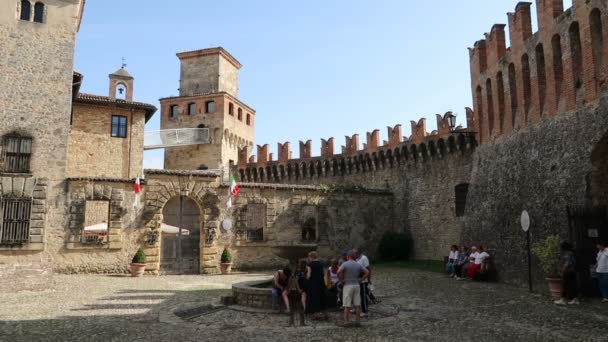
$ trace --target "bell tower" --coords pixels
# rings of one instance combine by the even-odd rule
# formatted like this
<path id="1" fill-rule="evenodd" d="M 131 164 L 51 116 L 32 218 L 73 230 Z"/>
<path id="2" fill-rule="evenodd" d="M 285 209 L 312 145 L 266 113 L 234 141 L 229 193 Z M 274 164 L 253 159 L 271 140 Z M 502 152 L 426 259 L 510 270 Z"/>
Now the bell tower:
<path id="1" fill-rule="evenodd" d="M 112 100 L 117 99 L 122 99 L 128 101 L 133 101 L 133 88 L 134 78 L 130 75 L 126 69 L 126 65 L 123 61 L 121 68 L 115 72 L 109 75 L 110 85 L 109 92 L 109 96 Z"/>

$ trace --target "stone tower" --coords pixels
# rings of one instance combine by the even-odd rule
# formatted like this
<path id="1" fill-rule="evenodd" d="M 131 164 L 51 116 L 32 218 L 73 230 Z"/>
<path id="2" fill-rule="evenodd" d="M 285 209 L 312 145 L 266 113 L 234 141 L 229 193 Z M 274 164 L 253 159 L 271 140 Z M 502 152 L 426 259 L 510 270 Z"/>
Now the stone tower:
<path id="1" fill-rule="evenodd" d="M 161 129 L 200 128 L 209 128 L 211 144 L 166 148 L 164 164 L 165 169 L 181 170 L 218 169 L 226 167 L 238 160 L 238 150 L 246 146 L 253 146 L 254 134 L 255 110 L 238 100 L 238 74 L 241 64 L 222 47 L 178 53 L 181 64 L 181 75 L 179 96 L 161 99 Z"/>
<path id="2" fill-rule="evenodd" d="M 3 235 L 5 244 L 0 244 L 0 251 L 13 250 L 43 251 L 51 236 L 45 232 L 51 228 L 65 228 L 69 224 L 65 218 L 65 183 L 72 100 L 79 88 L 82 76 L 73 70 L 75 41 L 84 5 L 84 0 L 51 0 L 39 1 L 17 0 L 2 0 L 0 4 L 0 68 L 2 75 L 0 82 L 0 176 L 2 185 L 0 195 L 4 203 L 10 203 L 26 213 L 27 203 L 31 204 L 31 218 L 26 229 L 21 228 L 17 236 L 7 238 Z M 18 245 L 12 245 L 10 241 L 17 241 Z"/>
<path id="3" fill-rule="evenodd" d="M 0 40 L 2 44 L 0 51 L 0 66 L 3 76 L 0 80 L 0 109 L 2 121 L 0 128 L 0 137 L 17 136 L 31 141 L 30 157 L 28 174 L 53 180 L 63 179 L 66 171 L 67 149 L 73 91 L 78 88 L 81 76 L 73 71 L 75 41 L 84 5 L 84 0 L 53 0 L 39 1 L 5 0 L 0 2 Z M 10 166 L 0 164 L 1 171 L 10 172 Z M 4 146 L 5 153 L 10 147 Z"/>

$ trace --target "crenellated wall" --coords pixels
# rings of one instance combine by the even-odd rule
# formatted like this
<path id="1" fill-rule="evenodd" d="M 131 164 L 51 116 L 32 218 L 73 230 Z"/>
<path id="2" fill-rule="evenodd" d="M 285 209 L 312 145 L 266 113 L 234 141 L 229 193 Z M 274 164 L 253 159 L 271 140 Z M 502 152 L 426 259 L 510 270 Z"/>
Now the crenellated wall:
<path id="1" fill-rule="evenodd" d="M 574 0 L 572 8 L 564 11 L 563 0 L 536 0 L 539 32 L 532 32 L 531 2 L 519 2 L 513 13 L 508 13 L 508 28 L 511 46 L 506 48 L 506 25 L 496 23 L 482 40 L 477 41 L 470 50 L 471 78 L 474 107 L 473 123 L 468 127 L 478 133 L 478 141 L 483 144 L 562 113 L 573 111 L 599 99 L 601 92 L 607 89 L 606 78 L 608 62 L 608 3 L 604 0 Z"/>
<path id="2" fill-rule="evenodd" d="M 361 149 L 358 135 L 346 136 L 340 154 L 335 154 L 335 138 L 321 140 L 320 156 L 312 156 L 312 144 L 310 140 L 300 142 L 300 157 L 293 160 L 289 142 L 278 144 L 278 160 L 273 158 L 268 145 L 258 146 L 257 156 L 249 156 L 250 150 L 245 148 L 240 151 L 238 172 L 241 183 L 293 184 L 317 185 L 322 184 L 337 184 L 342 186 L 359 185 L 370 188 L 385 188 L 394 194 L 393 212 L 386 214 L 394 217 L 394 230 L 410 233 L 414 241 L 414 257 L 420 259 L 441 259 L 450 245 L 460 242 L 464 220 L 456 214 L 456 186 L 468 183 L 472 166 L 473 153 L 477 144 L 474 133 L 462 128 L 451 132 L 448 120 L 449 113 L 436 116 L 438 130 L 428 133 L 425 119 L 411 122 L 411 135 L 407 137 L 402 136 L 402 126 L 388 127 L 388 140 L 380 142 L 380 130 L 375 130 L 366 134 L 366 140 Z M 473 112 L 467 108 L 467 113 Z"/>
<path id="3" fill-rule="evenodd" d="M 299 158 L 292 158 L 291 142 L 278 143 L 278 159 L 275 160 L 268 144 L 257 146 L 257 156 L 250 156 L 251 150 L 249 146 L 240 149 L 238 164 L 238 175 L 241 182 L 253 182 L 311 184 L 336 183 L 356 181 L 358 175 L 384 170 L 406 164 L 440 160 L 450 154 L 471 150 L 476 146 L 475 135 L 468 130 L 459 127 L 452 132 L 449 127 L 448 116 L 453 114 L 449 112 L 444 115 L 436 115 L 438 130 L 428 133 L 426 127 L 426 119 L 422 119 L 417 122 L 411 120 L 411 135 L 407 137 L 402 136 L 402 126 L 388 127 L 388 140 L 380 144 L 380 131 L 376 130 L 367 133 L 366 143 L 360 148 L 359 135 L 347 136 L 339 154 L 335 154 L 335 138 L 322 139 L 320 155 L 312 157 L 312 140 L 300 141 Z M 467 115 L 473 112 L 467 108 Z"/>

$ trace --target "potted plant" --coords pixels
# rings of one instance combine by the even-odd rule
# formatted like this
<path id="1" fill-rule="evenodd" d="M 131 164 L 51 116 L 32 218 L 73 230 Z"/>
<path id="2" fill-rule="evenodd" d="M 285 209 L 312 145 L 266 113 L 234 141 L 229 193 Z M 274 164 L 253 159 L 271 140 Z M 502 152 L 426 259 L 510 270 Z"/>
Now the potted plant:
<path id="1" fill-rule="evenodd" d="M 227 274 L 231 272 L 232 260 L 232 256 L 227 246 L 225 246 L 221 256 L 221 261 L 220 268 L 221 274 Z"/>
<path id="2" fill-rule="evenodd" d="M 551 295 L 555 298 L 560 298 L 562 290 L 560 268 L 560 237 L 557 235 L 550 235 L 544 240 L 538 243 L 533 247 L 533 251 L 539 258 L 541 267 L 544 271 Z"/>
<path id="3" fill-rule="evenodd" d="M 143 248 L 139 248 L 137 252 L 134 256 L 130 265 L 130 269 L 132 277 L 141 277 L 144 273 L 146 265 L 146 256 Z"/>

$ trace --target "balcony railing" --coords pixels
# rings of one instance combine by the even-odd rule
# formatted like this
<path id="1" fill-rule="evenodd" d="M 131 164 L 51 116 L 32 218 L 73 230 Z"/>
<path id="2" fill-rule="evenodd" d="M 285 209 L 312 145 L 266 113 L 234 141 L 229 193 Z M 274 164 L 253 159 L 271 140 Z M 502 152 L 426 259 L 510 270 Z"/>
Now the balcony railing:
<path id="1" fill-rule="evenodd" d="M 185 128 L 183 129 L 172 129 L 156 131 L 149 131 L 144 133 L 144 150 L 165 148 L 167 147 L 206 144 L 210 144 L 210 133 L 208 128 Z"/>

